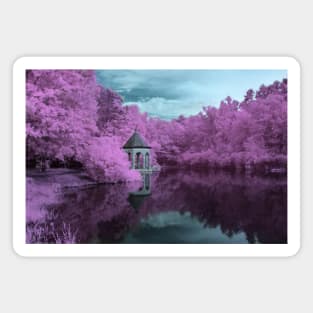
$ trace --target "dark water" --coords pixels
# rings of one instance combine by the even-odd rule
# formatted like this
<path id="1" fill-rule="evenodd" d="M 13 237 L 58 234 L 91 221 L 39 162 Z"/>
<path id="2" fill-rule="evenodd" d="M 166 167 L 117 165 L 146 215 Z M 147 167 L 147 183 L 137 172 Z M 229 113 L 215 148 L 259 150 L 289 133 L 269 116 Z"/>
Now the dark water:
<path id="1" fill-rule="evenodd" d="M 287 243 L 287 191 L 286 178 L 265 178 L 221 172 L 214 173 L 210 172 L 176 171 L 162 171 L 155 175 L 146 175 L 142 184 L 133 185 L 128 184 L 104 185 L 85 190 L 68 191 L 63 194 L 61 202 L 57 207 L 59 223 L 68 222 L 77 232 L 77 237 L 80 243 L 209 243 Z"/>

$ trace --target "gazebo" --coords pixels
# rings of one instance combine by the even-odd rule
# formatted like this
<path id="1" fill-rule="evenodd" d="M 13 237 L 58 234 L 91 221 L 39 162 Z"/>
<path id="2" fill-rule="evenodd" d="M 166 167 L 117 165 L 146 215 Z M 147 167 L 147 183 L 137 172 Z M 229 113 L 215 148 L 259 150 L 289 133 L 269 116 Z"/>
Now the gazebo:
<path id="1" fill-rule="evenodd" d="M 150 170 L 150 153 L 151 147 L 147 145 L 136 129 L 133 134 L 128 140 L 123 147 L 124 151 L 128 154 L 128 158 L 131 163 L 131 167 L 132 169 L 143 170 Z"/>

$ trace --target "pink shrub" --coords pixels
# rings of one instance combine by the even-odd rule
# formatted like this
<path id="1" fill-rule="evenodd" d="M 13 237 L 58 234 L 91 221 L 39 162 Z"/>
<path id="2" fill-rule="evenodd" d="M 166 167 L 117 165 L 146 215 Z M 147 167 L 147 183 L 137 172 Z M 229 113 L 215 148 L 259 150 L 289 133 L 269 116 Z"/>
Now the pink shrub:
<path id="1" fill-rule="evenodd" d="M 87 172 L 93 179 L 99 182 L 119 182 L 141 180 L 140 172 L 130 169 L 130 163 L 125 152 L 121 148 L 121 144 L 117 137 L 100 137 L 98 138 L 94 138 L 90 143 L 84 157 L 83 162 Z"/>

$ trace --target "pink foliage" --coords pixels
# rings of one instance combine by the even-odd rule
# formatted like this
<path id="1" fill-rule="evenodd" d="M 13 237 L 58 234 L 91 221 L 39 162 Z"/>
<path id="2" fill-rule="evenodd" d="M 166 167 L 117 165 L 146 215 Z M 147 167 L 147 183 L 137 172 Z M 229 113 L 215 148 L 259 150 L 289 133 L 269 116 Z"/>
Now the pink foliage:
<path id="1" fill-rule="evenodd" d="M 83 162 L 87 172 L 92 178 L 99 182 L 114 182 L 131 181 L 140 180 L 141 176 L 138 171 L 132 170 L 130 168 L 130 164 L 127 157 L 126 153 L 121 149 L 121 143 L 117 137 L 99 137 L 93 139 L 88 146 Z"/>
<path id="2" fill-rule="evenodd" d="M 249 89 L 242 104 L 228 97 L 222 101 L 219 108 L 207 106 L 197 115 L 186 118 L 182 117 L 171 121 L 150 120 L 148 126 L 152 135 L 151 141 L 156 141 L 161 145 L 157 153 L 160 163 L 173 163 L 192 166 L 243 166 L 247 164 L 254 164 L 270 162 L 285 165 L 287 154 L 287 80 L 276 82 L 269 86 L 262 86 L 256 93 Z"/>
<path id="3" fill-rule="evenodd" d="M 83 163 L 91 177 L 98 181 L 108 181 L 113 182 L 123 180 L 131 180 L 138 179 L 139 174 L 129 170 L 129 165 L 125 153 L 120 149 L 122 141 L 110 136 L 121 135 L 117 132 L 120 118 L 123 116 L 120 95 L 97 85 L 94 72 L 90 71 L 67 70 L 47 71 L 27 71 L 27 123 L 26 127 L 27 145 L 27 158 L 43 158 L 63 160 L 67 158 L 72 158 Z M 99 130 L 108 137 L 99 138 Z M 126 138 L 125 130 L 123 138 Z"/>
<path id="4" fill-rule="evenodd" d="M 115 92 L 98 85 L 93 71 L 65 70 L 29 70 L 27 74 L 27 114 L 26 121 L 27 155 L 29 159 L 43 158 L 63 160 L 69 157 L 82 163 L 92 178 L 98 181 L 112 182 L 134 180 L 138 179 L 138 173 L 129 170 L 130 165 L 125 154 L 121 148 L 136 128 L 152 148 L 151 164 L 198 166 L 229 166 L 242 167 L 248 164 L 256 164 L 270 162 L 286 165 L 287 153 L 287 80 L 276 82 L 269 86 L 261 86 L 258 91 L 248 90 L 242 103 L 228 97 L 217 107 L 206 106 L 198 115 L 187 117 L 181 116 L 176 119 L 169 121 L 148 117 L 147 113 L 141 113 L 137 105 L 124 106 L 122 98 Z"/>
<path id="5" fill-rule="evenodd" d="M 84 152 L 86 141 L 97 132 L 96 121 L 97 102 L 96 97 L 98 91 L 95 77 L 93 71 L 63 70 L 32 70 L 27 72 L 26 99 L 26 129 L 28 156 L 37 156 L 62 159 L 69 157 L 76 156 Z"/>

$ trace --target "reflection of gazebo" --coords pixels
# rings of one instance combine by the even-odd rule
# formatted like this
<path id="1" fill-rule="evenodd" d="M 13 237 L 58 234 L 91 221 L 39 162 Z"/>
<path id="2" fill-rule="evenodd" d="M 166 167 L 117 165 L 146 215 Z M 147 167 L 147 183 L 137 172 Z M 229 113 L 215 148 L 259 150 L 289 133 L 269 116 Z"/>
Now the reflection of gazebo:
<path id="1" fill-rule="evenodd" d="M 151 192 L 151 174 L 149 173 L 144 173 L 142 177 L 142 184 L 140 188 L 136 191 L 130 192 L 129 195 L 128 200 L 133 208 L 138 209 L 143 203 L 146 198 L 150 196 Z"/>
<path id="2" fill-rule="evenodd" d="M 150 151 L 151 147 L 147 145 L 138 132 L 136 129 L 133 134 L 128 140 L 123 147 L 124 151 L 128 154 L 129 161 L 131 161 L 131 168 L 133 169 L 144 170 L 150 170 Z"/>

